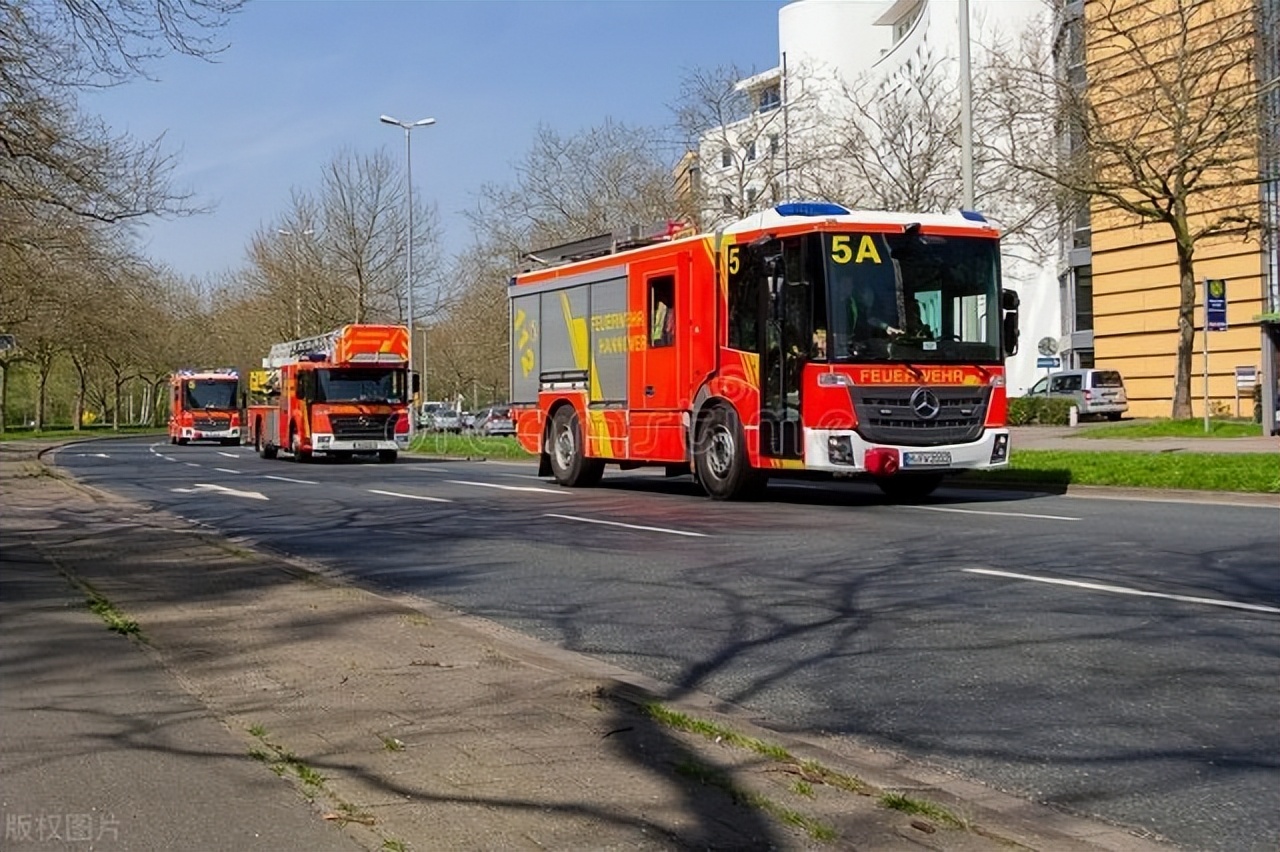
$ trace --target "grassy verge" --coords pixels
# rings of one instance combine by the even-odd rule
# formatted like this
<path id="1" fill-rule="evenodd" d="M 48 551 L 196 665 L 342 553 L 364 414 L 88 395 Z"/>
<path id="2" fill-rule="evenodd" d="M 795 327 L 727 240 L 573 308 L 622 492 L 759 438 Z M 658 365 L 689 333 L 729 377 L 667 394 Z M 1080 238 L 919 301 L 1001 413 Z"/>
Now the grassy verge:
<path id="1" fill-rule="evenodd" d="M 109 426 L 87 426 L 77 431 L 68 426 L 52 426 L 39 431 L 31 429 L 7 427 L 0 437 L 0 441 L 37 440 L 57 440 L 61 441 L 84 438 L 166 434 L 165 427 L 123 427 L 115 431 Z"/>
<path id="2" fill-rule="evenodd" d="M 411 448 L 413 452 L 454 457 L 509 459 L 528 460 L 534 458 L 519 445 L 514 437 L 495 437 L 476 435 L 428 432 L 417 434 Z"/>
<path id="3" fill-rule="evenodd" d="M 1078 430 L 1078 438 L 1121 438 L 1130 439 L 1153 438 L 1219 438 L 1262 437 L 1262 425 L 1251 421 L 1231 419 L 1210 419 L 1210 430 L 1205 432 L 1204 419 L 1177 420 L 1170 419 L 1091 426 Z"/>
<path id="4" fill-rule="evenodd" d="M 1280 454 L 1264 453 L 1177 453 L 1098 451 L 1014 450 L 1008 469 L 964 474 L 961 480 L 1000 483 L 1023 483 L 1065 486 L 1069 484 L 1166 489 L 1178 489 L 1270 493 L 1280 493 Z"/>

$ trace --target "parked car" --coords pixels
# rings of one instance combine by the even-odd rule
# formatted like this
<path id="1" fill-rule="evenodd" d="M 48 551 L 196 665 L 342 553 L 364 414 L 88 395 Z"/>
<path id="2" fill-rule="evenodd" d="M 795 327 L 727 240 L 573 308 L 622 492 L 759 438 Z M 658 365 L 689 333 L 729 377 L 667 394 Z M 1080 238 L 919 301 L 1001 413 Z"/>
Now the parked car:
<path id="1" fill-rule="evenodd" d="M 456 409 L 442 408 L 435 411 L 431 416 L 431 429 L 440 432 L 450 432 L 459 433 L 462 429 L 461 417 Z"/>
<path id="2" fill-rule="evenodd" d="M 1126 392 L 1122 376 L 1118 371 L 1103 369 L 1079 369 L 1058 372 L 1044 377 L 1034 384 L 1026 395 L 1069 399 L 1073 401 L 1081 416 L 1094 415 L 1104 416 L 1111 420 L 1118 420 L 1128 408 Z"/>
<path id="3" fill-rule="evenodd" d="M 505 406 L 493 406 L 477 413 L 473 430 L 478 434 L 489 436 L 510 435 L 515 435 L 515 427 L 510 408 Z"/>

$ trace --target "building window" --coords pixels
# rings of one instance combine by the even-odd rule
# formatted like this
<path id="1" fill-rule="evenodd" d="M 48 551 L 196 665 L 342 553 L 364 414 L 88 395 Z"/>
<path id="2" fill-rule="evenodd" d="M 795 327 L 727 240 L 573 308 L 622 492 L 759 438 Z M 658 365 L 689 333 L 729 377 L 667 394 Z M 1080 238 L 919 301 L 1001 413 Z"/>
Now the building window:
<path id="1" fill-rule="evenodd" d="M 1092 282 L 1092 266 L 1082 266 L 1075 269 L 1074 331 L 1087 331 L 1093 329 Z"/>
<path id="2" fill-rule="evenodd" d="M 756 200 L 758 196 L 758 191 L 754 188 L 747 188 L 747 200 L 748 204 L 753 204 Z"/>
<path id="3" fill-rule="evenodd" d="M 746 158 L 749 162 L 755 160 L 757 155 L 756 142 L 753 140 L 746 145 Z"/>
<path id="4" fill-rule="evenodd" d="M 759 94 L 759 107 L 758 111 L 762 113 L 778 109 L 781 103 L 780 89 L 777 85 L 773 85 L 761 90 Z"/>
<path id="5" fill-rule="evenodd" d="M 722 167 L 727 168 L 732 165 L 732 154 L 729 148 L 723 148 L 721 155 L 721 163 Z"/>
<path id="6" fill-rule="evenodd" d="M 777 134 L 771 134 L 769 137 L 769 152 L 770 156 L 776 156 L 779 149 L 779 138 Z"/>

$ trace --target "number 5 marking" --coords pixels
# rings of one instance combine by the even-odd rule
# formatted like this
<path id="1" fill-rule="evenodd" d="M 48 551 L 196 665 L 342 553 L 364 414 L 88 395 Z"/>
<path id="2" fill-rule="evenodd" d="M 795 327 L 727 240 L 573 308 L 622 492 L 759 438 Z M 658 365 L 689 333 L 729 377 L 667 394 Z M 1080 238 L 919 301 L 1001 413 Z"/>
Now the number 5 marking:
<path id="1" fill-rule="evenodd" d="M 831 246 L 831 257 L 832 261 L 838 264 L 848 264 L 853 258 L 853 251 L 850 242 L 851 238 L 847 235 L 837 235 L 832 237 Z"/>
<path id="2" fill-rule="evenodd" d="M 738 274 L 740 267 L 739 246 L 732 246 L 728 249 L 727 256 L 727 270 L 730 275 L 734 275 Z"/>

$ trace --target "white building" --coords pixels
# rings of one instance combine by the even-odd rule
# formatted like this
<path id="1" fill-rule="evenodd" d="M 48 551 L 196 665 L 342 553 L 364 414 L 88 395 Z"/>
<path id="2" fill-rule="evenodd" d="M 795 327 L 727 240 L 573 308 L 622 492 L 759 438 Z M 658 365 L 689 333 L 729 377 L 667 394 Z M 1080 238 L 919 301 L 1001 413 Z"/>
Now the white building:
<path id="1" fill-rule="evenodd" d="M 959 89 L 959 0 L 796 0 L 778 10 L 779 65 L 737 83 L 742 100 L 735 120 L 706 132 L 699 141 L 701 226 L 711 228 L 784 200 L 828 200 L 852 206 L 894 206 L 919 212 L 943 212 L 960 207 L 960 138 L 935 135 L 932 144 L 942 149 L 947 163 L 914 192 L 867 192 L 869 170 L 849 167 L 849 152 L 861 144 L 904 155 L 904 171 L 914 155 L 910 143 L 900 127 L 888 126 L 894 112 L 875 113 L 875 98 L 920 104 L 924 115 L 935 82 L 953 94 Z M 1037 367 L 1037 342 L 1060 335 L 1058 252 L 1050 216 L 1041 230 L 1006 239 L 1003 261 L 1005 284 L 1021 295 L 1021 351 L 1008 362 L 1009 395 L 1018 396 L 1047 371 Z M 1019 38 L 1025 31 L 1049 32 L 1045 19 L 1052 11 L 1040 0 L 969 0 L 972 68 L 980 68 L 986 48 Z M 1002 226 L 1020 214 L 1023 200 L 1001 198 L 984 191 L 980 174 L 975 177 L 977 209 Z M 859 110 L 857 138 L 851 138 L 848 121 Z M 947 102 L 950 118 L 958 119 L 958 100 Z M 875 168 L 885 168 L 890 179 L 895 166 L 876 159 Z"/>

